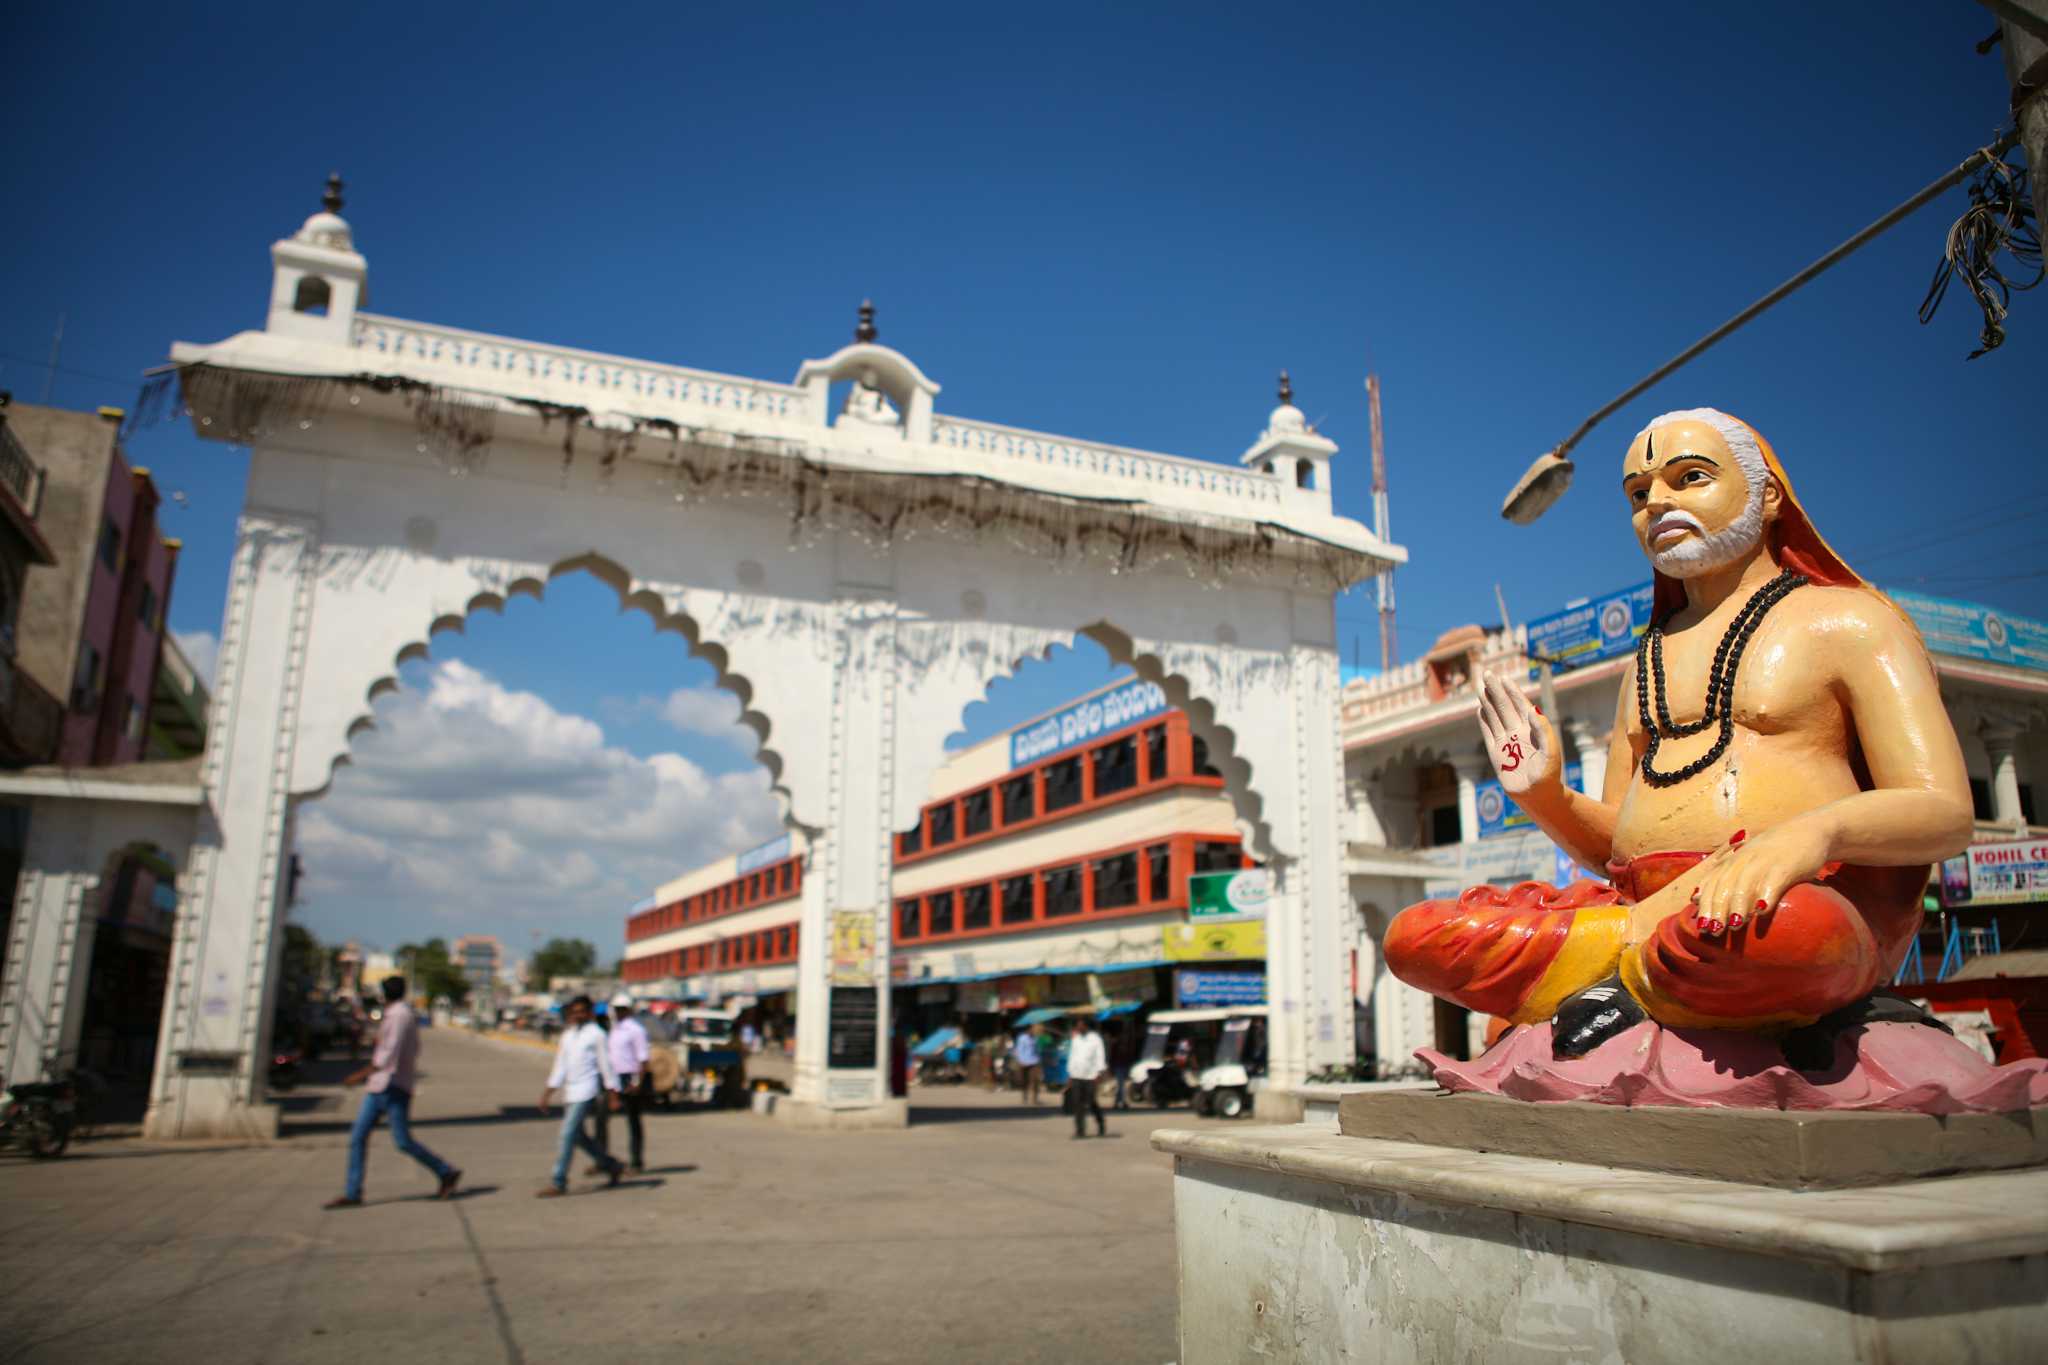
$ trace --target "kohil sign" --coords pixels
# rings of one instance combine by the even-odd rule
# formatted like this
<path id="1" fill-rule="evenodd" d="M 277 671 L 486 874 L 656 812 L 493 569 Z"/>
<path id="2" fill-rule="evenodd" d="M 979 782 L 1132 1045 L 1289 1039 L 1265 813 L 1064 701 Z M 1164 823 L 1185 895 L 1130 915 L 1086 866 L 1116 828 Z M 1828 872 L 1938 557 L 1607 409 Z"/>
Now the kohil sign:
<path id="1" fill-rule="evenodd" d="M 1168 704 L 1162 689 L 1155 684 L 1134 679 L 1069 706 L 1010 734 L 1010 766 L 1015 769 L 1168 710 Z"/>

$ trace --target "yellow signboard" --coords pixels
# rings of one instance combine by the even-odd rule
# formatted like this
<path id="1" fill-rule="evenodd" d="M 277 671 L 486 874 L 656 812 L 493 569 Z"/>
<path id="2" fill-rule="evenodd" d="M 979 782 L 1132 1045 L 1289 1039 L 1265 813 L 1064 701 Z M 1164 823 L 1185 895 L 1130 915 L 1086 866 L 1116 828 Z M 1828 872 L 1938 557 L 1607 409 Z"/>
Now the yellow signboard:
<path id="1" fill-rule="evenodd" d="M 833 914 L 831 972 L 831 984 L 835 986 L 870 987 L 876 984 L 875 951 L 875 913 L 871 910 L 835 910 Z"/>
<path id="2" fill-rule="evenodd" d="M 1163 926 L 1163 957 L 1176 962 L 1238 960 L 1263 960 L 1266 956 L 1266 922 L 1262 919 L 1223 923 L 1199 923 Z"/>

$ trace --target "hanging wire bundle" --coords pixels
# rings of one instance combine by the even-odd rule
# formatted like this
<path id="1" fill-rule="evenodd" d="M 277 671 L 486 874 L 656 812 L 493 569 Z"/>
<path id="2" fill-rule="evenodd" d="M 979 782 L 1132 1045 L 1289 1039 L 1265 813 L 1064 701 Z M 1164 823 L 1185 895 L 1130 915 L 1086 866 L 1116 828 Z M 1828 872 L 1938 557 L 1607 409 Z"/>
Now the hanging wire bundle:
<path id="1" fill-rule="evenodd" d="M 1918 313 L 1923 326 L 1934 318 L 1953 279 L 1960 277 L 1981 310 L 1984 323 L 1977 348 L 1968 359 L 1977 358 L 2002 345 L 2011 292 L 2032 289 L 2042 281 L 2044 271 L 2040 230 L 2029 195 L 2029 168 L 2013 166 L 2002 159 L 1990 159 L 1970 186 L 1971 205 L 1948 231 L 1945 253 Z M 1997 257 L 2004 251 L 2016 263 L 2002 269 Z M 2009 268 L 2020 274 L 2031 268 L 2031 278 L 2021 280 L 2005 273 Z"/>

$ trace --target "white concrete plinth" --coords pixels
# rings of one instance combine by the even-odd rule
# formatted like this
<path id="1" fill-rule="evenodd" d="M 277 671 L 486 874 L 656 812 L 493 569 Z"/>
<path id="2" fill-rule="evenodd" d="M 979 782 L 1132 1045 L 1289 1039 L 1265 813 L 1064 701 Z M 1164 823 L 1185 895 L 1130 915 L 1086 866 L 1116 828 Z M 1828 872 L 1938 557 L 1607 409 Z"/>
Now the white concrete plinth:
<path id="1" fill-rule="evenodd" d="M 2048 1339 L 2048 1170 L 1997 1172 L 1848 1190 L 1795 1192 L 1692 1178 L 1351 1137 L 1298 1126 L 1155 1133 L 1154 1146 L 1174 1155 L 1182 1365 L 1251 1360 L 1411 1362 L 1741 1362 L 2016 1361 L 2041 1358 Z"/>
<path id="2" fill-rule="evenodd" d="M 777 1120 L 793 1128 L 820 1131 L 854 1131 L 905 1128 L 909 1121 L 909 1107 L 906 1099 L 889 1099 L 877 1105 L 857 1107 L 837 1107 L 785 1097 L 774 1105 L 773 1114 Z"/>
<path id="3" fill-rule="evenodd" d="M 1326 1083 L 1309 1083 L 1292 1087 L 1291 1093 L 1301 1102 L 1303 1109 L 1300 1122 L 1329 1130 L 1337 1129 L 1339 1122 L 1339 1107 L 1345 1098 L 1352 1095 L 1377 1093 L 1393 1090 L 1435 1090 L 1434 1080 L 1404 1080 Z"/>

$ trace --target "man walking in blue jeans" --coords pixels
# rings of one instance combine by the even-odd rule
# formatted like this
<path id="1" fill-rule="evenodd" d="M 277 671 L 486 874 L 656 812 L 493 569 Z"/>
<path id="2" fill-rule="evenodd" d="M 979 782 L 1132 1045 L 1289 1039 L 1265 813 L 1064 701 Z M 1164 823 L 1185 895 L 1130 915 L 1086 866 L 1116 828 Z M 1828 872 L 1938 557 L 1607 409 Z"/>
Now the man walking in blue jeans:
<path id="1" fill-rule="evenodd" d="M 395 974 L 382 983 L 385 1005 L 371 1062 L 345 1079 L 345 1086 L 369 1083 L 351 1132 L 347 1184 L 343 1195 L 324 1204 L 328 1210 L 362 1206 L 367 1138 L 380 1119 L 388 1118 L 396 1148 L 428 1168 L 438 1179 L 437 1200 L 451 1198 L 462 1175 L 410 1136 L 409 1111 L 415 1081 L 419 1046 L 417 1021 L 411 1008 L 404 1002 L 405 980 Z"/>
<path id="2" fill-rule="evenodd" d="M 552 1070 L 538 1103 L 542 1115 L 548 1115 L 555 1090 L 561 1090 L 565 1107 L 551 1183 L 536 1194 L 543 1198 L 565 1195 L 570 1164 L 575 1148 L 580 1145 L 607 1175 L 609 1184 L 616 1187 L 626 1167 L 610 1156 L 584 1131 L 584 1120 L 595 1104 L 606 1103 L 614 1113 L 620 1108 L 619 1080 L 610 1057 L 606 1033 L 592 1022 L 592 1001 L 588 995 L 579 995 L 564 1008 L 565 1026 Z"/>

